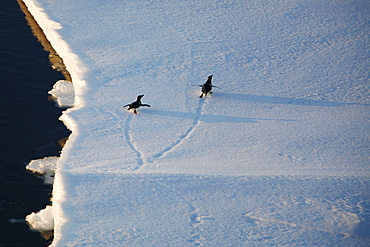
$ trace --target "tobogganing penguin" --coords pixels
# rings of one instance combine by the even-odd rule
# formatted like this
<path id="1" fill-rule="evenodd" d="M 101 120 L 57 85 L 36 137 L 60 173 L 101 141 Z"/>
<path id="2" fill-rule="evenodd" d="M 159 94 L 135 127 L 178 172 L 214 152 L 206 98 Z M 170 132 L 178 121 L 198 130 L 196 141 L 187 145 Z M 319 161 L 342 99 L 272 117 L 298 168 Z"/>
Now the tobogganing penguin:
<path id="1" fill-rule="evenodd" d="M 202 87 L 202 94 L 200 96 L 201 99 L 204 95 L 206 97 L 208 93 L 212 94 L 213 92 L 211 91 L 213 86 L 214 87 L 219 88 L 219 87 L 212 85 L 212 79 L 213 75 L 209 75 L 207 81 L 202 85 L 197 85 L 201 87 Z"/>
<path id="2" fill-rule="evenodd" d="M 137 109 L 141 106 L 145 106 L 150 107 L 150 105 L 146 104 L 142 104 L 141 102 L 141 98 L 145 95 L 138 95 L 136 101 L 131 103 L 132 104 L 128 104 L 122 107 L 127 107 L 128 105 L 128 109 L 126 110 L 134 109 L 134 114 L 137 114 L 137 110 L 135 109 Z"/>

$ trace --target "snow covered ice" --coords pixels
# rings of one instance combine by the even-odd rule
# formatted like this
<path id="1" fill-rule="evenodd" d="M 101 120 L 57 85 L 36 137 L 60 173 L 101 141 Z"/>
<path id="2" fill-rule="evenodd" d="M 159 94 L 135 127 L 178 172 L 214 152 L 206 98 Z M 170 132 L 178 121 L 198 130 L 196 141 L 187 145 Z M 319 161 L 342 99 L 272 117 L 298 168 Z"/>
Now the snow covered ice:
<path id="1" fill-rule="evenodd" d="M 73 79 L 73 100 L 74 107 L 67 109 L 60 118 L 72 132 L 58 160 L 53 189 L 54 240 L 51 246 L 340 246 L 368 246 L 370 241 L 369 120 L 369 34 L 370 4 L 366 1 L 299 1 L 257 0 L 157 1 L 77 1 L 24 0 L 29 9 L 64 62 Z M 136 115 L 122 107 L 143 93 L 149 107 L 140 107 Z M 200 89 L 197 85 L 202 84 L 213 74 L 214 94 L 199 99 Z"/>
<path id="2" fill-rule="evenodd" d="M 53 184 L 54 177 L 57 164 L 59 157 L 53 156 L 49 157 L 46 157 L 42 159 L 34 160 L 31 161 L 26 167 L 27 170 L 43 177 L 45 185 L 46 184 Z"/>
<path id="3" fill-rule="evenodd" d="M 31 214 L 26 217 L 26 221 L 35 229 L 41 231 L 49 231 L 53 230 L 54 226 L 53 215 L 53 207 L 51 206 L 46 206 L 46 208 L 41 210 L 37 213 L 33 213 Z"/>
<path id="4" fill-rule="evenodd" d="M 74 106 L 74 100 L 75 94 L 74 90 L 73 85 L 72 83 L 64 80 L 59 80 L 54 84 L 53 89 L 49 91 L 49 95 L 50 93 L 56 100 L 58 106 L 61 107 L 69 107 Z"/>

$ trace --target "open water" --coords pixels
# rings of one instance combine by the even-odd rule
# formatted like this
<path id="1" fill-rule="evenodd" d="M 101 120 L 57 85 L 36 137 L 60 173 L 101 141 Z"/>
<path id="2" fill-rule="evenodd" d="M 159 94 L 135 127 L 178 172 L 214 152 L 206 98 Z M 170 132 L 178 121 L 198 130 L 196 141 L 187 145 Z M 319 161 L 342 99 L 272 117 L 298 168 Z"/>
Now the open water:
<path id="1" fill-rule="evenodd" d="M 0 112 L 0 246 L 30 246 L 34 247 L 41 246 L 46 246 L 50 244 L 50 240 L 43 239 L 38 232 L 31 231 L 26 223 L 22 221 L 26 215 L 39 210 L 50 204 L 51 186 L 43 184 L 43 180 L 26 171 L 25 167 L 30 160 L 51 156 L 59 155 L 61 148 L 57 141 L 71 134 L 58 119 L 61 114 L 62 110 L 55 107 L 55 103 L 48 101 L 48 92 L 56 81 L 65 78 L 58 72 L 52 70 L 48 59 L 48 53 L 43 50 L 42 46 L 33 35 L 16 0 L 0 0 Z"/>

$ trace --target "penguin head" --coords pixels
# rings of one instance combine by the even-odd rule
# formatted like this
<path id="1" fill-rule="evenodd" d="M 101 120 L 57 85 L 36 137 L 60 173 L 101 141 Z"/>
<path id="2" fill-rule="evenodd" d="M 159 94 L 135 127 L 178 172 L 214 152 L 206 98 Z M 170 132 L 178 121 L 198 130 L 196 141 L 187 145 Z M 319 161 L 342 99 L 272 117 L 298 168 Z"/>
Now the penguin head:
<path id="1" fill-rule="evenodd" d="M 139 100 L 145 95 L 138 95 L 137 98 L 137 100 Z"/>

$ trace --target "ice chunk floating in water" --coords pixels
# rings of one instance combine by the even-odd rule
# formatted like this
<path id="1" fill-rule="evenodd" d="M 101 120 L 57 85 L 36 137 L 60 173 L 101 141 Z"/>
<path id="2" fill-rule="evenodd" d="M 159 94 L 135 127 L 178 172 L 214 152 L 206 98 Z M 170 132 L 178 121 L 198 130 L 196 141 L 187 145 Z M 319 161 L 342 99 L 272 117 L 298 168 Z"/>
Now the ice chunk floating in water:
<path id="1" fill-rule="evenodd" d="M 55 171 L 57 162 L 59 159 L 60 158 L 56 156 L 52 156 L 50 157 L 46 157 L 41 159 L 33 160 L 26 166 L 26 169 L 32 172 L 38 173 L 41 174 L 46 173 L 50 173 Z"/>
<path id="2" fill-rule="evenodd" d="M 51 94 L 54 99 L 59 107 L 70 107 L 74 106 L 74 101 L 75 95 L 73 83 L 63 80 L 59 80 L 54 84 L 53 89 L 47 93 Z"/>
<path id="3" fill-rule="evenodd" d="M 34 213 L 34 212 L 27 216 L 26 215 L 26 220 L 30 225 L 32 229 L 39 231 L 50 231 L 54 229 L 54 221 L 53 210 L 52 206 L 46 206 L 46 208 L 39 211 L 40 212 Z"/>
<path id="4" fill-rule="evenodd" d="M 60 158 L 56 156 L 52 156 L 50 157 L 46 157 L 41 159 L 33 160 L 25 167 L 29 171 L 37 174 L 43 176 L 44 182 L 46 184 L 52 184 L 53 182 L 53 178 L 54 176 L 57 163 Z"/>

